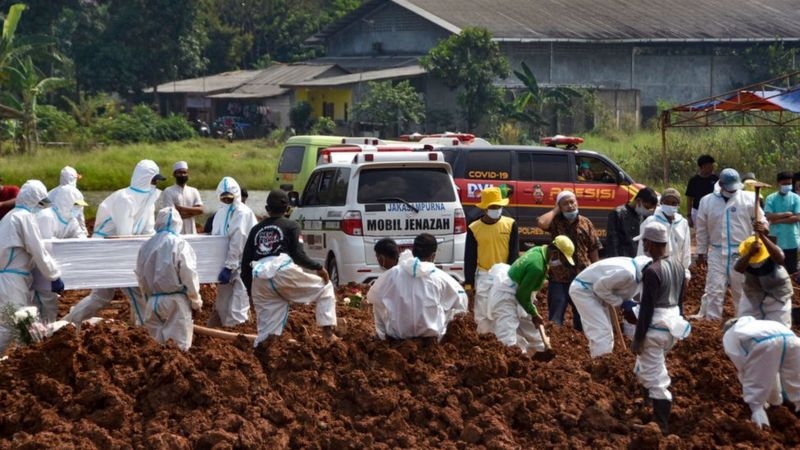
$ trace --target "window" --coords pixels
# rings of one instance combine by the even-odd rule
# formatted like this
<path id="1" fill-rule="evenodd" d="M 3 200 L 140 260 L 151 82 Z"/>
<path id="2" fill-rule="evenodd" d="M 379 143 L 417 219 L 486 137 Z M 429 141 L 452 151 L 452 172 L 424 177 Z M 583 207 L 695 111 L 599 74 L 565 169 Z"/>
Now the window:
<path id="1" fill-rule="evenodd" d="M 334 118 L 334 103 L 330 102 L 323 102 L 323 116 L 329 118 L 333 120 Z"/>
<path id="2" fill-rule="evenodd" d="M 284 148 L 278 167 L 278 173 L 299 173 L 301 170 L 305 150 L 305 146 L 289 146 Z"/>
<path id="3" fill-rule="evenodd" d="M 445 170 L 438 168 L 421 168 L 410 168 L 368 169 L 360 171 L 357 200 L 360 203 L 396 203 L 399 199 L 409 202 L 455 202 L 456 198 L 452 179 Z"/>
<path id="4" fill-rule="evenodd" d="M 350 168 L 341 168 L 339 169 L 320 170 L 313 173 L 308 183 L 304 192 L 303 201 L 303 206 L 341 206 L 346 204 L 347 188 L 350 175 Z"/>
<path id="5" fill-rule="evenodd" d="M 610 184 L 618 184 L 618 176 L 617 171 L 614 167 L 599 159 L 594 157 L 584 156 L 576 156 L 578 180 L 578 182 L 586 182 Z"/>
<path id="6" fill-rule="evenodd" d="M 517 161 L 518 177 L 518 181 L 533 181 L 533 171 L 531 163 L 531 157 L 533 155 L 529 152 L 517 152 Z"/>
<path id="7" fill-rule="evenodd" d="M 533 173 L 533 180 L 548 182 L 566 182 L 571 180 L 569 168 L 569 158 L 567 154 L 560 155 L 556 154 L 537 154 L 531 153 Z"/>
<path id="8" fill-rule="evenodd" d="M 510 152 L 503 150 L 489 150 L 487 151 L 469 151 L 467 155 L 466 172 L 466 178 L 473 179 L 485 179 L 506 180 L 510 178 L 511 167 L 510 160 Z"/>

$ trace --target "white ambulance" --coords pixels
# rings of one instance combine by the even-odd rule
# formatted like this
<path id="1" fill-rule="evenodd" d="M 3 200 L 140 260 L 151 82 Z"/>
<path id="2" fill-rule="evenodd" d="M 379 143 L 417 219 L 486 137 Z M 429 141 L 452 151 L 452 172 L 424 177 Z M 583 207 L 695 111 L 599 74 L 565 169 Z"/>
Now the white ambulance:
<path id="1" fill-rule="evenodd" d="M 335 285 L 351 282 L 366 283 L 375 279 L 382 271 L 376 260 L 373 248 L 377 241 L 386 237 L 394 239 L 402 250 L 411 247 L 416 236 L 421 233 L 431 233 L 438 241 L 435 264 L 460 282 L 464 280 L 463 260 L 467 229 L 465 215 L 457 193 L 450 166 L 440 152 L 400 152 L 354 152 L 349 162 L 334 162 L 320 165 L 311 174 L 291 217 L 300 224 L 307 254 L 326 267 Z"/>

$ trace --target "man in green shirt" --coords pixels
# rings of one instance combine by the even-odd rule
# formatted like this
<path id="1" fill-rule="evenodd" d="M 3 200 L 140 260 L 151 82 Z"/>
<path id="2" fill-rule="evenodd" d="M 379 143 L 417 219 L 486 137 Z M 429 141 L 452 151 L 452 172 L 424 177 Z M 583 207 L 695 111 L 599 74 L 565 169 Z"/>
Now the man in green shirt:
<path id="1" fill-rule="evenodd" d="M 573 266 L 574 244 L 568 237 L 561 235 L 555 238 L 551 244 L 533 247 L 511 265 L 500 263 L 493 265 L 489 272 L 492 286 L 488 298 L 488 318 L 492 331 L 501 342 L 508 346 L 518 346 L 524 353 L 544 351 L 544 345 L 537 328 L 543 321 L 533 301 L 538 290 L 540 290 L 545 280 L 550 261 L 558 259 Z"/>

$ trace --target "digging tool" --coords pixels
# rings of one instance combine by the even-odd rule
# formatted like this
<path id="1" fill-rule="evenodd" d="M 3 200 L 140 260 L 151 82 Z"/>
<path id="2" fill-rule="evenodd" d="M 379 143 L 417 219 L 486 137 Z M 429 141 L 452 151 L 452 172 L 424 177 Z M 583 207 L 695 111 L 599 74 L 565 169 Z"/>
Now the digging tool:
<path id="1" fill-rule="evenodd" d="M 622 349 L 627 349 L 626 343 L 620 327 L 618 317 L 615 309 L 612 305 L 608 304 L 607 307 L 615 336 L 616 340 L 617 338 Z"/>
<path id="2" fill-rule="evenodd" d="M 770 184 L 758 181 L 753 181 L 750 185 L 754 186 L 755 192 L 755 200 L 754 213 L 755 221 L 760 221 L 760 201 L 759 203 L 760 196 L 760 192 L 761 188 L 766 187 L 771 187 Z"/>
<path id="3" fill-rule="evenodd" d="M 539 361 L 543 361 L 545 362 L 554 359 L 556 355 L 551 346 L 550 340 L 545 331 L 543 323 L 538 325 L 538 330 L 542 339 L 545 349 L 544 351 L 534 353 L 533 359 Z"/>
<path id="4" fill-rule="evenodd" d="M 194 325 L 194 332 L 198 334 L 219 338 L 232 341 L 237 339 L 239 335 L 242 336 L 250 342 L 254 342 L 257 337 L 256 335 L 237 333 L 229 332 L 221 330 Z"/>

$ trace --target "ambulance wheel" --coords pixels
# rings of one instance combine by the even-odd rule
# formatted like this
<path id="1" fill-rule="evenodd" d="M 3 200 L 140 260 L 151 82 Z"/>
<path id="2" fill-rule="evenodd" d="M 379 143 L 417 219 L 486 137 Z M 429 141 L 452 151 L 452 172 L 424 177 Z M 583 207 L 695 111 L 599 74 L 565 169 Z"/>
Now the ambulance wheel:
<path id="1" fill-rule="evenodd" d="M 329 274 L 330 280 L 334 287 L 337 287 L 339 284 L 339 274 L 336 260 L 335 255 L 331 254 L 328 259 L 328 261 L 326 265 L 326 269 Z"/>

